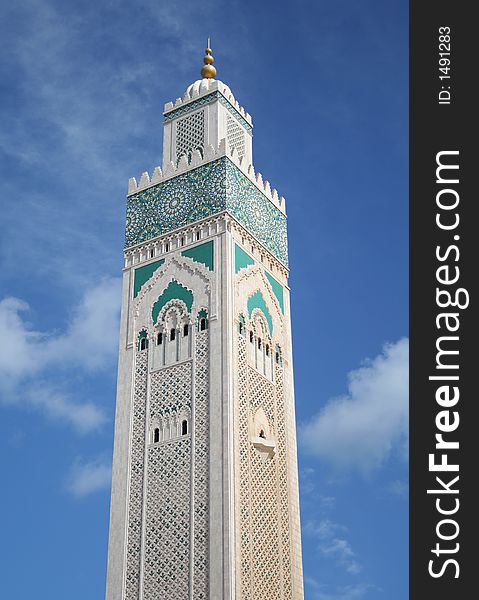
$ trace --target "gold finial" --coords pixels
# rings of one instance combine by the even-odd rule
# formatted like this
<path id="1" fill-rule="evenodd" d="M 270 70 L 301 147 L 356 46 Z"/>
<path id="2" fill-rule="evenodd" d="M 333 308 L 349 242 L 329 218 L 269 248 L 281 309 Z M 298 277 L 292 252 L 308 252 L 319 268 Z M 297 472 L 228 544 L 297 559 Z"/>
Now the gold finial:
<path id="1" fill-rule="evenodd" d="M 212 55 L 212 51 L 210 47 L 210 38 L 208 37 L 207 47 L 205 50 L 204 62 L 204 66 L 201 71 L 201 74 L 203 78 L 211 79 L 215 77 L 216 73 L 216 70 L 212 63 L 215 61 Z"/>

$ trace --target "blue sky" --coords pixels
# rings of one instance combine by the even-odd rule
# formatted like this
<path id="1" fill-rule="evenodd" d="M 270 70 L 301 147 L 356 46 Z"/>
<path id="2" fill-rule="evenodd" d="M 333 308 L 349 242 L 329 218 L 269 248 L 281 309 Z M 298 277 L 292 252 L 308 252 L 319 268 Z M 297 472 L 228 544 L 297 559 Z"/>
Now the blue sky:
<path id="1" fill-rule="evenodd" d="M 211 35 L 218 74 L 254 119 L 254 166 L 286 197 L 288 210 L 304 564 L 306 598 L 314 600 L 402 600 L 407 597 L 407 9 L 406 0 L 299 0 L 294 3 L 193 1 L 121 1 L 19 0 L 2 4 L 0 26 L 3 49 L 0 58 L 1 113 L 0 328 L 0 460 L 3 482 L 0 504 L 5 516 L 0 538 L 1 598 L 98 599 L 104 596 L 115 387 L 119 297 L 127 179 L 161 163 L 163 104 L 178 97 L 198 77 L 206 36 Z"/>

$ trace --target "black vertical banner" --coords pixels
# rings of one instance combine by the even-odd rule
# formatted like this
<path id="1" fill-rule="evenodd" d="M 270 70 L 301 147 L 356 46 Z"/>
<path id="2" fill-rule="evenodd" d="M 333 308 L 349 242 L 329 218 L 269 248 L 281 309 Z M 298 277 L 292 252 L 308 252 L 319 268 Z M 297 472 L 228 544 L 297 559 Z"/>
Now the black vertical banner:
<path id="1" fill-rule="evenodd" d="M 479 223 L 473 218 L 479 211 L 479 154 L 476 147 L 478 130 L 478 103 L 475 95 L 478 88 L 479 26 L 473 15 L 476 7 L 473 2 L 436 0 L 432 2 L 418 0 L 410 3 L 410 388 L 410 600 L 460 600 L 478 597 L 478 533 L 479 493 L 474 491 L 479 481 L 479 421 L 476 408 L 479 403 L 478 301 L 477 282 L 479 275 Z"/>

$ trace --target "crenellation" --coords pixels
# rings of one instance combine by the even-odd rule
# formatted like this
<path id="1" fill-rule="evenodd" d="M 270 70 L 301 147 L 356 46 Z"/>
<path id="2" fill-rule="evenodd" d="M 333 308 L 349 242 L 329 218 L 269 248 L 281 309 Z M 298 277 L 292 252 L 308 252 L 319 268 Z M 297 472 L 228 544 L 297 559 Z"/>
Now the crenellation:
<path id="1" fill-rule="evenodd" d="M 280 197 L 276 189 L 272 188 L 268 180 L 264 180 L 261 173 L 256 173 L 252 164 L 246 164 L 244 157 L 239 157 L 236 147 L 231 148 L 225 138 L 222 138 L 216 150 L 210 143 L 204 150 L 203 153 L 199 150 L 193 151 L 189 160 L 187 155 L 182 155 L 179 160 L 177 165 L 171 161 L 166 164 L 162 170 L 160 166 L 155 167 L 151 179 L 147 171 L 142 174 L 138 184 L 135 177 L 130 178 L 128 184 L 128 196 L 132 195 L 182 174 L 189 170 L 206 164 L 226 155 L 272 203 L 284 213 L 285 211 L 285 201 L 284 197 Z"/>
<path id="2" fill-rule="evenodd" d="M 203 157 L 200 151 L 198 150 L 194 150 L 191 158 L 190 165 L 191 169 L 201 165 L 203 161 Z M 184 156 L 186 159 L 185 155 Z"/>
<path id="3" fill-rule="evenodd" d="M 138 184 L 135 177 L 131 177 L 128 181 L 128 195 L 136 193 L 138 190 Z"/>
<path id="4" fill-rule="evenodd" d="M 163 178 L 163 174 L 160 166 L 156 166 L 154 170 L 151 179 L 151 183 L 157 183 L 161 182 L 162 178 Z"/>
<path id="5" fill-rule="evenodd" d="M 172 177 L 176 176 L 177 172 L 177 166 L 171 161 L 165 165 L 163 172 L 163 181 Z"/>
<path id="6" fill-rule="evenodd" d="M 150 177 L 148 172 L 143 172 L 141 176 L 139 184 L 139 188 L 143 189 L 147 187 L 151 184 Z"/>
<path id="7" fill-rule="evenodd" d="M 210 144 L 208 144 L 204 150 L 204 158 L 205 162 L 208 162 L 215 159 L 216 155 L 214 147 Z M 221 147 L 220 145 L 219 152 Z"/>
<path id="8" fill-rule="evenodd" d="M 180 157 L 180 158 L 178 162 L 177 169 L 178 173 L 182 172 L 188 169 L 189 165 L 188 158 L 186 154 L 185 154 Z"/>
<path id="9" fill-rule="evenodd" d="M 222 138 L 220 141 L 217 154 L 221 155 L 225 155 L 226 154 L 228 149 L 227 146 L 227 142 L 226 138 Z"/>

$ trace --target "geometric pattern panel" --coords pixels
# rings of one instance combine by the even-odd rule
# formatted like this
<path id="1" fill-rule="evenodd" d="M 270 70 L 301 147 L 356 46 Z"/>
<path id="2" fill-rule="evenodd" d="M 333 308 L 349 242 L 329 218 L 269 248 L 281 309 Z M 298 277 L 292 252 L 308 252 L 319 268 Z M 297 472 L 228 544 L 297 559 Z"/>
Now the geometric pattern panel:
<path id="1" fill-rule="evenodd" d="M 239 156 L 241 159 L 245 154 L 245 134 L 244 130 L 238 123 L 231 115 L 227 115 L 227 138 L 230 148 L 236 148 Z"/>
<path id="2" fill-rule="evenodd" d="M 281 509 L 280 514 L 280 521 L 278 524 L 278 529 L 281 533 L 282 559 L 284 565 L 291 565 L 291 544 L 289 514 L 289 486 L 287 468 L 287 461 L 286 450 L 287 446 L 286 431 L 285 397 L 284 394 L 284 372 L 283 368 L 280 364 L 276 364 L 276 369 L 275 378 L 277 390 L 277 428 L 278 450 L 278 466 L 279 488 L 280 489 L 279 500 Z M 285 568 L 283 580 L 284 597 L 289 598 L 292 594 L 292 584 L 291 571 Z"/>
<path id="3" fill-rule="evenodd" d="M 288 265 L 287 244 L 286 217 L 226 156 L 127 197 L 127 209 L 125 247 L 130 247 L 220 212 L 227 210 L 283 264 Z"/>
<path id="4" fill-rule="evenodd" d="M 202 166 L 132 195 L 127 198 L 126 233 L 125 247 L 129 247 L 153 238 L 226 209 L 225 177 L 225 170 L 224 158 Z"/>
<path id="5" fill-rule="evenodd" d="M 189 597 L 189 589 L 191 522 L 191 443 L 190 438 L 177 438 L 159 446 L 150 446 L 148 451 L 145 552 L 144 569 L 144 600 L 157 600 L 157 598 L 170 598 L 174 600 L 183 600 Z M 169 415 L 173 416 L 191 407 L 192 377 L 192 366 L 190 361 L 151 373 L 151 384 L 149 425 L 154 419 Z"/>
<path id="6" fill-rule="evenodd" d="M 176 156 L 177 160 L 184 154 L 188 155 L 193 151 L 197 149 L 203 151 L 205 134 L 204 129 L 204 111 L 202 110 L 181 119 L 176 122 Z"/>
<path id="7" fill-rule="evenodd" d="M 238 382 L 237 395 L 238 411 L 237 424 L 239 473 L 239 486 L 236 491 L 237 499 L 237 512 L 236 516 L 237 528 L 237 552 L 240 559 L 240 565 L 238 597 L 244 600 L 253 600 L 252 593 L 252 558 L 251 525 L 250 480 L 251 469 L 250 465 L 249 438 L 249 415 L 250 411 L 248 397 L 246 376 L 247 372 L 246 351 L 246 342 L 243 335 L 237 335 L 238 349 L 237 355 L 238 367 Z"/>
<path id="8" fill-rule="evenodd" d="M 159 446 L 150 447 L 148 451 L 148 472 L 147 483 L 148 487 L 146 509 L 146 529 L 143 596 L 144 600 L 157 600 L 161 598 L 176 600 L 186 600 L 189 596 L 190 498 L 191 481 L 190 483 L 191 443 L 189 438 L 181 439 L 179 441 Z"/>
<path id="9" fill-rule="evenodd" d="M 141 559 L 141 547 L 143 510 L 144 455 L 145 425 L 146 415 L 145 411 L 147 395 L 147 384 L 148 350 L 136 352 L 133 406 L 132 407 L 132 425 L 130 455 L 130 461 L 127 538 L 126 572 L 125 587 L 125 600 L 138 600 L 139 594 Z"/>
<path id="10" fill-rule="evenodd" d="M 277 455 L 263 464 L 257 451 L 250 447 L 251 517 L 251 526 L 252 544 L 254 551 L 252 555 L 252 568 L 253 576 L 252 580 L 253 598 L 278 599 L 285 597 L 281 594 L 281 583 L 282 575 L 280 549 L 280 540 L 278 534 L 279 515 L 278 498 L 279 493 L 278 470 L 278 460 Z M 248 366 L 248 393 L 251 410 L 262 407 L 265 412 L 274 435 L 276 431 L 275 387 L 252 368 Z"/>
<path id="11" fill-rule="evenodd" d="M 191 373 L 192 369 L 191 362 L 185 362 L 152 373 L 151 378 L 150 408 L 149 413 L 149 424 L 156 417 L 167 415 L 179 414 L 183 409 L 191 409 L 192 377 Z"/>
<path id="12" fill-rule="evenodd" d="M 277 461 L 276 457 L 264 463 L 260 460 L 257 452 L 251 451 L 251 484 L 252 494 L 251 510 L 252 514 L 251 525 L 253 551 L 252 556 L 252 597 L 273 600 L 286 597 L 281 593 L 281 549 L 278 528 L 279 521 L 278 516 Z"/>
<path id="13" fill-rule="evenodd" d="M 240 556 L 240 568 L 238 594 L 242 599 L 251 600 L 258 598 L 265 600 L 292 600 L 291 559 L 289 529 L 290 508 L 289 503 L 289 485 L 287 473 L 287 443 L 285 430 L 284 395 L 282 368 L 277 367 L 274 385 L 246 363 L 246 339 L 242 334 L 236 333 L 238 378 L 237 401 L 238 410 L 237 425 L 237 457 L 239 468 L 239 488 L 237 492 L 238 508 L 236 517 L 239 530 L 238 549 Z M 250 437 L 249 422 L 257 409 L 263 409 L 271 429 L 271 435 L 276 439 L 276 454 L 265 461 L 253 446 Z"/>
<path id="14" fill-rule="evenodd" d="M 209 538 L 208 534 L 209 526 L 209 478 L 208 473 L 209 467 L 209 357 L 208 330 L 197 332 L 195 339 L 195 371 L 194 426 L 194 503 L 193 512 L 194 522 L 193 559 L 194 563 L 193 590 L 192 597 L 196 600 L 205 600 L 209 597 L 208 590 L 209 556 Z"/>

